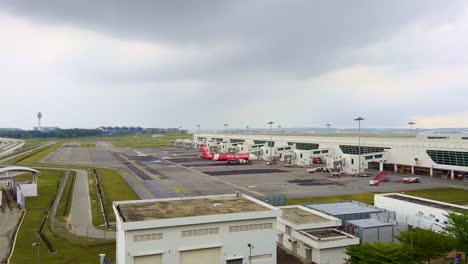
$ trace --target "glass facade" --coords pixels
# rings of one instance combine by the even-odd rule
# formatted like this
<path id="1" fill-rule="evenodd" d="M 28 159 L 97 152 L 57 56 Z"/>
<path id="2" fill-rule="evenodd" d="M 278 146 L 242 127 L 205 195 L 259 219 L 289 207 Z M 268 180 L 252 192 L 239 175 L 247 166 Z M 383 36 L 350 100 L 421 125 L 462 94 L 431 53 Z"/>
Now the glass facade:
<path id="1" fill-rule="evenodd" d="M 447 151 L 437 150 L 427 150 L 426 152 L 433 161 L 438 164 L 457 166 L 463 166 L 467 167 L 468 165 L 468 152 Z"/>
<path id="2" fill-rule="evenodd" d="M 319 148 L 319 144 L 311 143 L 304 143 L 288 142 L 288 145 L 296 145 L 296 149 L 301 150 L 308 150 L 317 149 Z"/>
<path id="3" fill-rule="evenodd" d="M 372 153 L 384 152 L 386 148 L 387 149 L 391 149 L 389 148 L 381 147 L 365 146 L 361 146 L 361 152 L 360 150 L 361 155 Z M 359 146 L 351 145 L 340 145 L 339 147 L 344 154 L 359 154 Z"/>

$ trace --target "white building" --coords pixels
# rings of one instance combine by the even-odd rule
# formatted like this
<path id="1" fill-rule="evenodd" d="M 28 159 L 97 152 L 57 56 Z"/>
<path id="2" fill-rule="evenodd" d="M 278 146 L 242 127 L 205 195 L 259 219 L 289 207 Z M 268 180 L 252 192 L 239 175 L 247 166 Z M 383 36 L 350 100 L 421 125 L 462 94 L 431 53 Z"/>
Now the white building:
<path id="1" fill-rule="evenodd" d="M 395 211 L 397 221 L 416 227 L 426 229 L 431 229 L 435 231 L 441 231 L 447 223 L 446 215 L 450 212 L 457 211 L 468 211 L 468 207 L 422 198 L 398 193 L 388 193 L 386 194 L 378 194 L 374 195 L 374 202 L 375 206 L 389 210 Z"/>
<path id="2" fill-rule="evenodd" d="M 329 164 L 333 164 L 335 160 L 341 162 L 340 167 L 346 172 L 351 173 L 358 172 L 360 159 L 362 169 L 372 168 L 370 169 L 410 173 L 430 176 L 445 177 L 455 179 L 468 179 L 468 136 L 458 135 L 419 135 L 414 138 L 383 138 L 361 137 L 361 146 L 359 150 L 359 139 L 355 136 L 348 137 L 288 135 L 234 134 L 223 135 L 217 134 L 195 134 L 193 140 L 197 142 L 208 142 L 212 145 L 222 141 L 234 142 L 241 142 L 246 145 L 264 144 L 272 140 L 274 146 L 293 146 L 295 163 L 301 165 L 309 165 L 313 157 L 319 157 Z M 277 150 L 273 147 L 273 155 L 277 155 Z M 270 155 L 263 152 L 265 158 Z"/>
<path id="3" fill-rule="evenodd" d="M 243 194 L 211 196 L 114 202 L 113 206 L 116 217 L 117 229 L 117 263 L 122 264 L 140 264 L 144 263 L 159 264 L 225 264 L 276 264 L 276 220 L 281 214 L 281 210 Z"/>
<path id="4" fill-rule="evenodd" d="M 345 251 L 347 246 L 359 244 L 359 238 L 343 232 L 336 228 L 342 225 L 342 220 L 317 211 L 300 206 L 287 206 L 280 207 L 283 212 L 282 216 L 278 219 L 278 244 L 283 247 L 306 263 L 333 264 L 345 263 L 346 256 Z"/>

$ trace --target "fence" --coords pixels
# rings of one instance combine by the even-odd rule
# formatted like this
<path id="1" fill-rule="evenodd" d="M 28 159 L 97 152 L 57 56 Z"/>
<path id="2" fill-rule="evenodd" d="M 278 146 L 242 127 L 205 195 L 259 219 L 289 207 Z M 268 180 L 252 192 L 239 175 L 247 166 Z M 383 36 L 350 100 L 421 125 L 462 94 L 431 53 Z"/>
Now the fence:
<path id="1" fill-rule="evenodd" d="M 90 245 L 94 245 L 110 243 L 114 243 L 115 241 L 116 235 L 115 231 L 103 230 L 98 229 L 90 226 L 78 226 L 70 224 L 67 224 L 61 221 L 54 217 L 50 217 L 50 227 L 52 232 L 61 237 L 75 244 L 84 245 L 82 246 Z"/>
<path id="2" fill-rule="evenodd" d="M 59 183 L 58 190 L 54 199 L 50 210 L 50 214 L 48 215 L 50 226 L 51 231 L 57 235 L 71 242 L 72 243 L 86 246 L 87 245 L 95 245 L 100 244 L 111 243 L 115 242 L 116 235 L 115 231 L 106 230 L 102 230 L 98 229 L 93 226 L 79 226 L 68 224 L 64 222 L 59 220 L 56 216 L 57 209 L 61 199 L 65 185 L 69 176 L 69 170 L 61 179 Z"/>

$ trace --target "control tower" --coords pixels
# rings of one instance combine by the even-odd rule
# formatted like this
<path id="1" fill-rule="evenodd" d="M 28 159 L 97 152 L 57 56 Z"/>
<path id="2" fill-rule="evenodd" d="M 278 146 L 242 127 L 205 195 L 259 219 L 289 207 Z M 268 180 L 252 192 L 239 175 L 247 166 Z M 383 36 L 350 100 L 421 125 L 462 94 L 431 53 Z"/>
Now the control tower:
<path id="1" fill-rule="evenodd" d="M 41 119 L 43 115 L 42 114 L 41 112 L 38 112 L 37 116 L 38 120 L 38 130 L 41 131 L 42 131 L 41 123 Z"/>

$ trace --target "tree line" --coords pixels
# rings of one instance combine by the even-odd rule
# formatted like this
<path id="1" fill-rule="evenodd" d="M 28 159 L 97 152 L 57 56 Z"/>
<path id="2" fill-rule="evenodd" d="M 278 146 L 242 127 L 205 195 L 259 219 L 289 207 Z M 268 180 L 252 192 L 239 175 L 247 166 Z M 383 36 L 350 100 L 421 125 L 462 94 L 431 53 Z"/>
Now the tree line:
<path id="1" fill-rule="evenodd" d="M 73 129 L 57 129 L 49 131 L 32 131 L 18 130 L 0 131 L 0 137 L 13 138 L 25 139 L 30 138 L 69 138 L 84 137 L 99 136 L 104 135 L 104 132 L 98 129 L 83 129 L 75 128 Z"/>

